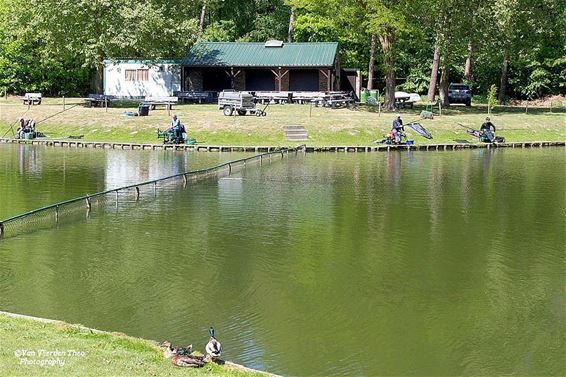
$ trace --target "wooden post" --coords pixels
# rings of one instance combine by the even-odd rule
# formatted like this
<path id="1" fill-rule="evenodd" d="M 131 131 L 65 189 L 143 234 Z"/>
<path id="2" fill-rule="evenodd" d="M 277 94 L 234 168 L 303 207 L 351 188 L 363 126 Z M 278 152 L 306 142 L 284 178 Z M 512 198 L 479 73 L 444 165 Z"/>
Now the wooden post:
<path id="1" fill-rule="evenodd" d="M 139 187 L 137 186 L 135 187 L 136 193 L 136 201 L 139 201 L 140 193 Z"/>
<path id="2" fill-rule="evenodd" d="M 65 96 L 63 96 L 63 111 L 65 111 Z"/>
<path id="3" fill-rule="evenodd" d="M 529 100 L 527 100 L 526 103 L 526 107 L 525 112 L 528 113 L 528 108 Z"/>
<path id="4" fill-rule="evenodd" d="M 4 237 L 4 226 L 3 222 L 0 222 L 0 239 Z"/>
<path id="5" fill-rule="evenodd" d="M 59 206 L 58 204 L 55 208 L 55 220 L 57 224 L 59 221 Z"/>
<path id="6" fill-rule="evenodd" d="M 86 205 L 88 210 L 90 211 L 91 207 L 91 202 L 90 197 L 87 197 L 86 200 Z"/>

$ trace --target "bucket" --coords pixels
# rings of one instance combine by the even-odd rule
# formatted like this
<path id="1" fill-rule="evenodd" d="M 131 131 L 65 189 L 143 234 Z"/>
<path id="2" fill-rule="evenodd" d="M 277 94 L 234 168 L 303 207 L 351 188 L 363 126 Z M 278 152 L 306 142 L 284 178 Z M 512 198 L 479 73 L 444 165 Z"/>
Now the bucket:
<path id="1" fill-rule="evenodd" d="M 414 140 L 407 140 L 406 145 L 414 145 Z"/>
<path id="2" fill-rule="evenodd" d="M 361 103 L 366 103 L 369 95 L 369 91 L 364 89 L 364 90 L 361 91 L 360 100 Z"/>
<path id="3" fill-rule="evenodd" d="M 138 112 L 139 116 L 148 116 L 149 114 L 150 105 L 142 104 L 140 104 L 138 108 Z"/>

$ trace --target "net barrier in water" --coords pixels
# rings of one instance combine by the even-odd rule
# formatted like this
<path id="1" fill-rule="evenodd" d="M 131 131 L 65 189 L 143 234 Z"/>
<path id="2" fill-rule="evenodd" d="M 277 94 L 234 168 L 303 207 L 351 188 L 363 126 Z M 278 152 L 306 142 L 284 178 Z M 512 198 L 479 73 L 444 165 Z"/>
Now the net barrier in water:
<path id="1" fill-rule="evenodd" d="M 242 171 L 247 165 L 269 163 L 277 159 L 288 157 L 291 153 L 296 155 L 302 148 L 283 148 L 277 151 L 269 152 L 223 163 L 213 167 L 181 173 L 157 179 L 87 195 L 60 202 L 26 212 L 0 221 L 0 239 L 48 228 L 75 221 L 79 218 L 89 218 L 91 214 L 98 213 L 114 212 L 118 210 L 131 208 L 131 205 L 144 200 L 154 199 L 160 191 L 176 185 L 185 187 L 199 181 L 214 178 L 218 179 Z"/>

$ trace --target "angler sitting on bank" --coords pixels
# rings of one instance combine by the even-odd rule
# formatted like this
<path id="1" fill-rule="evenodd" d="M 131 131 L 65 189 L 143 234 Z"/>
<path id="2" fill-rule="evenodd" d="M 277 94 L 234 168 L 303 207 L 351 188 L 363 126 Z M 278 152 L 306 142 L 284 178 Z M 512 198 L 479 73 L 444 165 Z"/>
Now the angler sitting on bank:
<path id="1" fill-rule="evenodd" d="M 393 122 L 392 125 L 391 133 L 393 137 L 396 144 L 400 144 L 401 140 L 401 138 L 404 134 L 404 128 L 402 119 L 400 114 L 397 114 L 396 117 Z"/>
<path id="2" fill-rule="evenodd" d="M 480 130 L 481 134 L 480 139 L 480 141 L 485 142 L 493 142 L 495 141 L 495 137 L 494 132 L 495 134 L 496 129 L 493 123 L 490 121 L 490 117 L 486 117 L 486 118 L 485 122 L 481 125 Z"/>
<path id="3" fill-rule="evenodd" d="M 175 139 L 176 139 L 177 143 L 184 143 L 186 135 L 186 131 L 184 126 L 180 121 L 177 116 L 178 115 L 173 115 L 172 118 L 171 123 L 171 127 L 166 131 L 173 134 Z"/>
<path id="4" fill-rule="evenodd" d="M 32 119 L 25 120 L 24 118 L 19 118 L 18 122 L 19 126 L 16 132 L 16 138 L 18 139 L 22 139 L 26 138 L 26 134 L 31 134 L 31 138 L 35 138 L 35 121 Z"/>

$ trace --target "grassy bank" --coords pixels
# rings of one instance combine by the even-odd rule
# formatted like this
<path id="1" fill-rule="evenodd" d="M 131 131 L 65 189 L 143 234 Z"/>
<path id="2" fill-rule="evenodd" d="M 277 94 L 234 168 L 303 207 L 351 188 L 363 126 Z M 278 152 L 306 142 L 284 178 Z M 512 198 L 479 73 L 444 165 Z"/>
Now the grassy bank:
<path id="1" fill-rule="evenodd" d="M 335 109 L 312 107 L 308 105 L 272 105 L 267 108 L 267 117 L 244 116 L 225 117 L 214 105 L 176 105 L 173 110 L 187 127 L 189 135 L 196 138 L 201 143 L 221 145 L 285 145 L 294 144 L 285 139 L 282 127 L 286 125 L 303 125 L 309 133 L 309 145 L 319 146 L 332 145 L 371 145 L 373 140 L 382 138 L 389 130 L 394 114 L 390 112 L 378 114 L 376 107 L 359 106 L 355 109 Z M 45 99 L 41 105 L 29 108 L 23 105 L 18 97 L 9 97 L 8 100 L 0 99 L 0 137 L 4 134 L 19 116 L 32 117 L 39 123 L 38 129 L 51 138 L 64 138 L 83 134 L 86 141 L 108 141 L 146 143 L 160 143 L 156 136 L 156 128 L 167 128 L 170 119 L 166 110 L 158 109 L 150 112 L 149 117 L 126 117 L 121 114 L 126 111 L 137 111 L 136 101 L 119 108 L 86 108 L 81 99 L 67 99 L 64 113 L 62 99 Z M 499 134 L 509 141 L 561 141 L 566 139 L 566 113 L 564 109 L 530 108 L 526 114 L 524 108 L 498 107 L 491 116 Z M 458 123 L 478 129 L 487 114 L 485 104 L 468 107 L 456 105 L 442 111 L 442 116 L 437 116 L 432 120 L 421 120 L 422 124 L 433 134 L 434 139 L 429 141 L 409 131 L 408 135 L 418 143 L 441 143 L 476 142 Z M 406 123 L 418 119 L 423 106 L 417 106 L 413 109 L 400 110 Z"/>
<path id="2" fill-rule="evenodd" d="M 181 368 L 173 366 L 170 361 L 163 358 L 162 351 L 155 342 L 113 333 L 94 332 L 83 327 L 62 323 L 46 323 L 24 318 L 14 318 L 0 312 L 0 375 L 5 376 L 232 376 L 236 377 L 253 376 L 262 376 L 262 374 L 242 371 L 226 365 L 222 366 L 210 363 L 200 369 Z"/>

